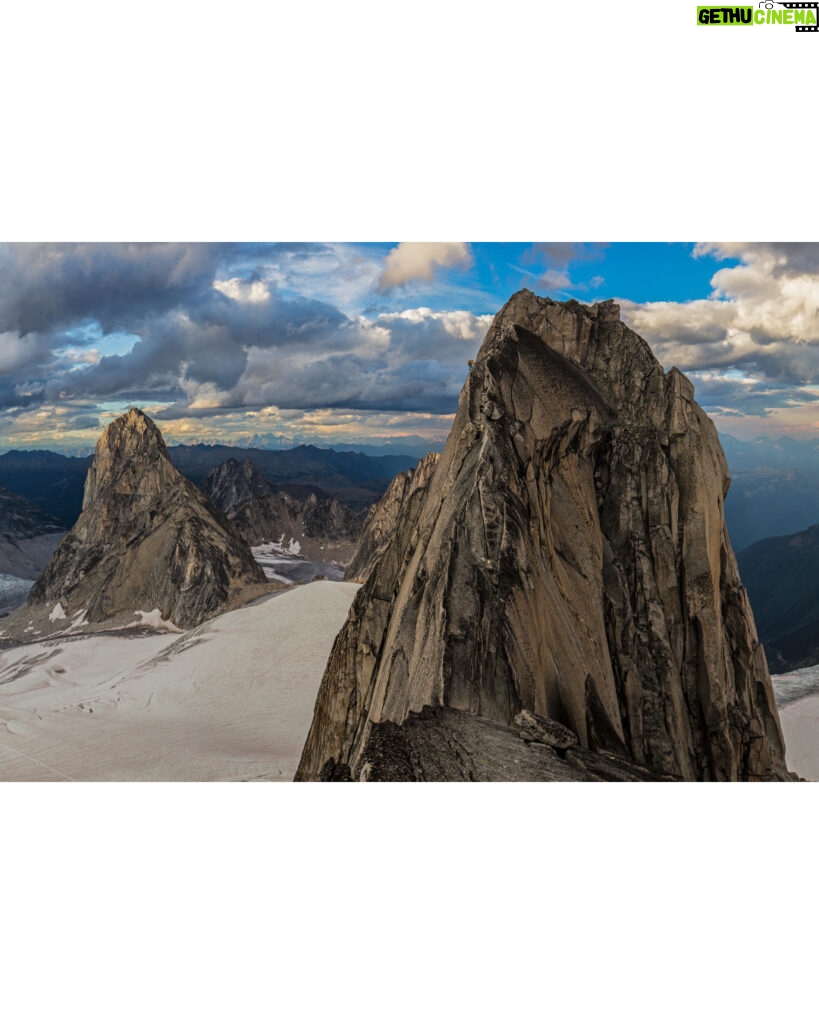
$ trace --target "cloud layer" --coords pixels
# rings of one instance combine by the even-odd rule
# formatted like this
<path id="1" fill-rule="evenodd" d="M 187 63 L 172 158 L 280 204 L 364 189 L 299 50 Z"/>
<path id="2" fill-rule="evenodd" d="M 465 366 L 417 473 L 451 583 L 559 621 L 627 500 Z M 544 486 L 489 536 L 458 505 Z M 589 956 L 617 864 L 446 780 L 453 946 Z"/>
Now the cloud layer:
<path id="1" fill-rule="evenodd" d="M 689 302 L 656 302 L 637 304 L 621 299 L 622 313 L 636 331 L 648 340 L 665 367 L 674 365 L 691 374 L 697 384 L 698 401 L 718 416 L 748 417 L 758 429 L 761 419 L 782 420 L 782 411 L 787 411 L 794 426 L 819 425 L 819 412 L 814 409 L 816 397 L 811 388 L 819 383 L 819 246 L 805 243 L 701 244 L 695 248 L 695 256 L 708 254 L 740 262 L 718 270 L 710 280 L 713 290 L 707 298 Z"/>
<path id="2" fill-rule="evenodd" d="M 0 447 L 91 444 L 100 427 L 128 403 L 143 404 L 165 422 L 169 435 L 211 439 L 252 434 L 362 438 L 404 431 L 437 439 L 447 430 L 467 369 L 500 303 L 488 290 L 500 280 L 564 298 L 601 285 L 617 246 L 558 243 L 493 248 L 491 259 L 465 243 L 379 245 L 255 244 L 237 245 L 0 245 Z M 692 301 L 631 302 L 627 294 L 619 299 L 624 317 L 651 345 L 665 366 L 677 365 L 694 378 L 698 398 L 723 428 L 742 433 L 787 429 L 819 432 L 819 246 L 802 244 L 697 245 L 691 258 L 717 261 L 707 294 Z"/>
<path id="3" fill-rule="evenodd" d="M 447 267 L 469 258 L 465 248 L 437 247 L 407 263 L 405 249 L 399 261 L 381 258 L 343 246 L 27 245 L 2 247 L 0 256 L 0 437 L 31 436 L 38 431 L 80 432 L 100 425 L 100 418 L 127 403 L 146 404 L 164 421 L 204 420 L 238 410 L 286 410 L 291 423 L 306 411 L 343 409 L 355 412 L 403 412 L 433 417 L 452 414 L 470 358 L 480 343 L 490 318 L 462 310 L 438 311 L 423 306 L 365 315 L 346 312 L 321 296 L 373 297 L 382 271 L 424 274 L 423 267 Z"/>

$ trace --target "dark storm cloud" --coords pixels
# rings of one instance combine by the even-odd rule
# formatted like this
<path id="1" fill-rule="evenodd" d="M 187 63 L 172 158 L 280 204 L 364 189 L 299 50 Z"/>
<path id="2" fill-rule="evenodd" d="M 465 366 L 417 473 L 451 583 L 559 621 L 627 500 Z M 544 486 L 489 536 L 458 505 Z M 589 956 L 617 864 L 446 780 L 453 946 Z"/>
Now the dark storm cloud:
<path id="1" fill-rule="evenodd" d="M 442 414 L 454 412 L 463 381 L 453 377 L 452 370 L 433 360 L 413 363 L 403 363 L 395 369 L 356 357 L 334 356 L 299 368 L 279 381 L 270 393 L 275 404 L 283 409 L 326 408 L 383 411 L 411 411 Z"/>
<path id="2" fill-rule="evenodd" d="M 335 308 L 313 300 L 282 300 L 273 291 L 264 302 L 237 302 L 212 289 L 208 294 L 185 309 L 149 320 L 140 329 L 140 338 L 126 354 L 104 357 L 95 365 L 57 376 L 48 383 L 48 398 L 91 396 L 109 397 L 140 389 L 177 388 L 181 380 L 202 384 L 210 384 L 222 391 L 235 387 L 248 365 L 248 348 L 298 349 L 305 357 L 331 339 L 335 347 L 351 347 L 356 339 L 337 330 L 349 321 Z"/>
<path id="3" fill-rule="evenodd" d="M 42 385 L 27 385 L 0 377 L 0 410 L 11 408 L 28 408 L 34 405 L 40 404 L 42 397 Z"/>
<path id="4" fill-rule="evenodd" d="M 24 335 L 34 331 L 51 331 L 89 319 L 97 320 L 105 332 L 120 328 L 131 329 L 139 324 L 144 316 L 173 308 L 199 295 L 210 286 L 221 261 L 233 251 L 232 246 L 200 244 L 89 244 L 13 244 L 0 247 L 0 333 L 13 331 Z"/>
<path id="5" fill-rule="evenodd" d="M 66 428 L 71 430 L 90 429 L 96 429 L 100 424 L 100 420 L 98 415 L 77 415 L 68 417 L 66 423 Z"/>

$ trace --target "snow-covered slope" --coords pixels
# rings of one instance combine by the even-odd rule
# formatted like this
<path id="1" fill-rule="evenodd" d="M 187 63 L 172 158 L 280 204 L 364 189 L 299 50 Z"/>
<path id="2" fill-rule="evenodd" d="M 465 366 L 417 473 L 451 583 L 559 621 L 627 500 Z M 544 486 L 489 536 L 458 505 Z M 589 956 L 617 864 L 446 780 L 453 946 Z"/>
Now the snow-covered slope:
<path id="1" fill-rule="evenodd" d="M 317 689 L 331 648 L 358 587 L 353 584 L 321 581 L 275 594 L 185 632 L 135 631 L 59 638 L 0 650 L 0 780 L 291 780 L 310 725 Z"/>
<path id="2" fill-rule="evenodd" d="M 819 782 L 819 664 L 772 677 L 782 730 L 786 746 L 786 756 L 788 767 L 807 780 Z"/>

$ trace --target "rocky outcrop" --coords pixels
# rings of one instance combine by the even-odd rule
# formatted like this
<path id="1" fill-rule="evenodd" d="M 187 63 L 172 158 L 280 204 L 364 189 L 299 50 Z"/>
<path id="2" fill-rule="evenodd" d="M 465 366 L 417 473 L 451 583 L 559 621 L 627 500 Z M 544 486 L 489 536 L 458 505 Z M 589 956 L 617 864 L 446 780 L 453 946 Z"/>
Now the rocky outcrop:
<path id="1" fill-rule="evenodd" d="M 214 468 L 207 476 L 202 486 L 202 490 L 214 506 L 224 512 L 252 498 L 273 493 L 274 489 L 250 458 L 245 458 L 241 463 L 232 458 Z"/>
<path id="2" fill-rule="evenodd" d="M 47 563 L 66 531 L 60 522 L 37 505 L 0 484 L 0 573 L 26 579 L 35 579 Z"/>
<path id="3" fill-rule="evenodd" d="M 554 753 L 569 765 L 594 757 L 656 776 L 690 780 L 787 779 L 785 752 L 768 671 L 725 527 L 723 505 L 730 479 L 715 427 L 693 399 L 693 386 L 676 368 L 665 374 L 646 343 L 621 322 L 616 304 L 557 303 L 523 290 L 512 297 L 493 322 L 464 386 L 450 437 L 421 502 L 408 505 L 374 570 L 358 593 L 327 664 L 297 779 L 320 779 L 322 773 L 359 779 L 378 736 L 398 730 L 417 736 L 422 716 L 446 709 L 512 729 L 522 710 L 572 730 L 579 744 Z M 501 760 L 482 777 L 511 778 Z"/>
<path id="4" fill-rule="evenodd" d="M 71 531 L 67 534 L 30 593 L 27 605 L 20 612 L 28 619 L 37 612 L 50 612 L 51 621 L 61 619 L 84 613 L 84 620 L 95 625 L 121 616 L 133 619 L 134 612 L 159 610 L 162 618 L 184 628 L 194 626 L 211 616 L 272 589 L 247 546 L 224 516 L 209 504 L 202 493 L 172 466 L 162 436 L 154 423 L 138 409 L 132 409 L 107 426 L 98 443 L 86 480 L 82 513 Z"/>
<path id="5" fill-rule="evenodd" d="M 361 529 L 361 515 L 338 501 L 309 492 L 303 497 L 296 497 L 271 485 L 249 457 L 241 463 L 232 458 L 211 471 L 202 488 L 212 503 L 225 512 L 232 523 L 249 545 L 278 544 L 311 560 L 346 564 L 352 555 Z"/>
<path id="6" fill-rule="evenodd" d="M 407 513 L 409 502 L 419 503 L 440 459 L 439 453 L 433 451 L 423 458 L 415 468 L 399 474 L 393 480 L 380 500 L 372 506 L 367 515 L 354 554 L 347 567 L 345 574 L 345 580 L 363 583 L 367 580 L 392 538 L 400 520 Z"/>
<path id="7" fill-rule="evenodd" d="M 278 492 L 250 499 L 230 509 L 227 517 L 251 547 L 268 543 L 278 544 L 313 561 L 347 563 L 352 555 L 361 527 L 361 516 L 335 499 L 318 499 L 314 493 L 303 499 L 295 498 L 284 492 Z"/>
<path id="8" fill-rule="evenodd" d="M 667 777 L 652 772 L 616 755 L 590 752 L 576 746 L 553 746 L 539 738 L 533 738 L 518 729 L 466 712 L 438 706 L 411 713 L 402 726 L 383 721 L 372 726 L 357 781 L 589 781 L 668 781 Z M 353 781 L 349 766 L 329 760 L 322 769 L 320 781 Z"/>

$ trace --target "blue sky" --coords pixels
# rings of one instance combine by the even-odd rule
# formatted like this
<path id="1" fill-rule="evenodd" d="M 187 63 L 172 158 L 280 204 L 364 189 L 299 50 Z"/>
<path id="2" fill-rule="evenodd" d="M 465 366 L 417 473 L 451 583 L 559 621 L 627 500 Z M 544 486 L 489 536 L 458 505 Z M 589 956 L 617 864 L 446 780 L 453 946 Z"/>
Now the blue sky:
<path id="1" fill-rule="evenodd" d="M 308 441 L 320 444 L 399 444 L 420 448 L 441 442 L 448 433 L 469 358 L 475 354 L 495 312 L 521 286 L 559 300 L 619 300 L 623 318 L 647 340 L 664 366 L 679 366 L 695 383 L 697 398 L 724 432 L 739 435 L 819 435 L 819 246 L 806 243 L 392 243 L 30 244 L 0 246 L 0 449 L 42 447 L 73 451 L 89 450 L 106 422 L 133 403 L 157 417 L 168 440 L 280 445 Z"/>

